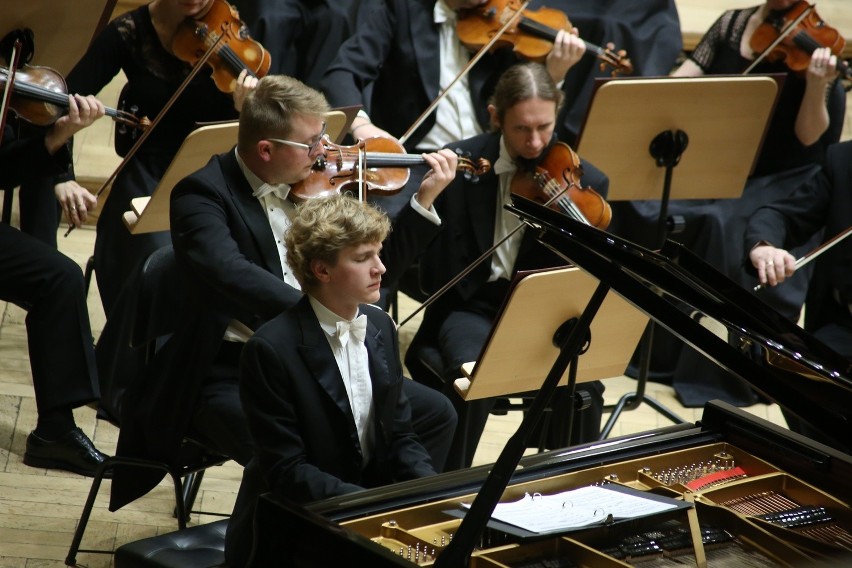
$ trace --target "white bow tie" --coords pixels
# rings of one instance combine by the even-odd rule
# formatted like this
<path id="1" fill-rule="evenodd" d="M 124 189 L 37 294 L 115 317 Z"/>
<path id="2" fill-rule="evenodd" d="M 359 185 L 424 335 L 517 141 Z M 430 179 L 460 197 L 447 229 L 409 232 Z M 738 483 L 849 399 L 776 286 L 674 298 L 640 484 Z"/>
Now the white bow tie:
<path id="1" fill-rule="evenodd" d="M 337 321 L 336 326 L 338 339 L 342 347 L 346 347 L 350 334 L 355 341 L 363 343 L 366 337 L 367 317 L 363 314 L 350 321 Z"/>
<path id="2" fill-rule="evenodd" d="M 287 184 L 280 184 L 274 185 L 265 183 L 253 192 L 253 196 L 260 199 L 272 193 L 282 200 L 286 200 L 290 190 L 290 186 Z"/>
<path id="3" fill-rule="evenodd" d="M 495 175 L 500 175 L 507 172 L 512 172 L 516 171 L 517 167 L 512 159 L 505 155 L 501 154 L 498 158 L 493 167 Z"/>

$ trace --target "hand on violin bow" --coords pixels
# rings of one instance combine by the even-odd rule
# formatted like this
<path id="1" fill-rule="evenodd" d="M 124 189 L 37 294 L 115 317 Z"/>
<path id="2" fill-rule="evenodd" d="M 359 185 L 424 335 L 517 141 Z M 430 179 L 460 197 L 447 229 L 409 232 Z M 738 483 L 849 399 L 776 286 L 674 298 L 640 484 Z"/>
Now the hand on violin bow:
<path id="1" fill-rule="evenodd" d="M 60 204 L 64 215 L 70 223 L 79 228 L 88 218 L 88 212 L 94 210 L 97 205 L 97 197 L 73 180 L 69 180 L 55 185 L 54 190 L 55 195 Z"/>
<path id="2" fill-rule="evenodd" d="M 796 260 L 790 253 L 785 250 L 777 248 L 771 245 L 760 243 L 751 249 L 749 253 L 749 259 L 757 272 L 760 284 L 765 285 L 774 286 L 781 283 L 788 277 L 792 276 L 795 271 Z"/>
<path id="3" fill-rule="evenodd" d="M 586 51 L 586 44 L 579 36 L 579 30 L 575 27 L 570 32 L 565 30 L 558 30 L 552 49 L 546 58 L 545 65 L 550 76 L 557 84 L 564 80 L 566 74 L 570 69 L 574 65 L 582 58 Z"/>
<path id="4" fill-rule="evenodd" d="M 434 201 L 456 176 L 456 171 L 458 164 L 458 156 L 449 149 L 443 149 L 436 152 L 421 155 L 430 166 L 431 170 L 425 174 L 415 198 L 420 205 L 426 209 L 430 209 Z"/>
<path id="5" fill-rule="evenodd" d="M 235 109 L 240 112 L 245 98 L 249 92 L 256 88 L 259 78 L 250 74 L 247 69 L 243 69 L 239 74 L 236 81 L 233 97 Z"/>
<path id="6" fill-rule="evenodd" d="M 57 119 L 45 137 L 45 145 L 51 156 L 77 132 L 90 125 L 96 120 L 104 116 L 105 107 L 94 95 L 85 96 L 76 95 L 69 95 L 69 102 L 68 113 Z"/>
<path id="7" fill-rule="evenodd" d="M 354 120 L 350 129 L 350 133 L 355 140 L 366 140 L 370 138 L 386 138 L 398 142 L 398 139 L 386 131 L 374 125 L 370 120 L 359 116 Z"/>

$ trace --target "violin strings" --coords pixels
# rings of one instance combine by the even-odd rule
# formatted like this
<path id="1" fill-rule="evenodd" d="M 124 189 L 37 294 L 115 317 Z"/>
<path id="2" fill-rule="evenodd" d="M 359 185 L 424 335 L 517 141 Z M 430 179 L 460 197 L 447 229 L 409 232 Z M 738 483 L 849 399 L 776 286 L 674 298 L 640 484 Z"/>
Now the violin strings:
<path id="1" fill-rule="evenodd" d="M 246 65 L 226 43 L 217 49 L 217 53 L 231 68 L 235 74 L 239 74 L 240 71 L 245 70 L 253 77 L 256 77 L 253 71 L 246 66 Z M 219 40 L 219 36 L 208 33 L 205 26 L 203 30 L 200 26 L 198 29 L 203 34 L 205 47 L 209 49 L 212 44 Z"/>
<path id="2" fill-rule="evenodd" d="M 565 214 L 572 218 L 585 224 L 589 224 L 589 222 L 566 193 L 563 193 L 563 195 L 557 198 L 556 203 Z M 543 181 L 542 188 L 545 193 L 551 198 L 563 190 L 549 175 L 543 174 L 538 174 Z"/>
<path id="3" fill-rule="evenodd" d="M 14 90 L 23 96 L 28 96 L 37 100 L 65 108 L 68 108 L 68 96 L 37 85 L 23 82 L 14 82 Z M 136 117 L 129 113 L 106 107 L 105 114 L 111 117 L 134 122 Z M 8 75 L 4 70 L 3 75 Z"/>

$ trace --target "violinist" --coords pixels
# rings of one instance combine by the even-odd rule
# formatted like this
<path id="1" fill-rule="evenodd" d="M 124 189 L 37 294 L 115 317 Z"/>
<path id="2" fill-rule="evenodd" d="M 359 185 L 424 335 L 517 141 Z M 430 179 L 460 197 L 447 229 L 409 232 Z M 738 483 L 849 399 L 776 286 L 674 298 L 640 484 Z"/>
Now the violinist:
<path id="1" fill-rule="evenodd" d="M 554 148 L 556 117 L 564 96 L 543 65 L 535 63 L 513 65 L 500 77 L 488 108 L 493 131 L 451 145 L 491 160 L 495 166 L 475 184 L 457 177 L 439 197 L 434 205 L 442 219 L 442 230 L 420 259 L 420 278 L 425 292 L 432 293 L 465 269 L 467 265 L 521 224 L 516 217 L 504 210 L 503 205 L 509 202 L 514 175 L 534 167 Z M 458 429 L 446 468 L 456 469 L 470 466 L 493 400 L 463 402 L 453 390 L 453 380 L 461 376 L 461 365 L 477 359 L 489 333 L 498 310 L 517 271 L 563 266 L 566 262 L 535 241 L 533 233 L 520 230 L 498 247 L 489 260 L 480 264 L 456 285 L 427 307 L 421 324 L 406 355 L 406 363 L 414 379 L 439 388 L 453 400 L 462 424 L 470 424 L 467 431 Z M 599 382 L 578 387 L 589 390 L 593 407 L 579 413 L 573 443 L 595 439 L 599 435 L 603 388 Z M 429 345 L 440 350 L 443 385 L 435 385 L 431 377 L 420 376 L 413 370 L 424 367 L 415 360 Z M 605 196 L 609 179 L 588 162 L 581 162 L 583 186 L 592 186 Z"/>
<path id="2" fill-rule="evenodd" d="M 815 234 L 823 233 L 822 240 L 827 241 L 852 226 L 852 172 L 848 166 L 852 161 L 852 140 L 829 146 L 824 169 L 788 196 L 758 208 L 749 219 L 744 236 L 744 249 L 747 253 L 747 263 L 756 274 L 760 283 L 781 287 L 787 285 L 785 281 L 796 272 L 795 258 L 787 249 L 806 242 Z M 804 328 L 838 353 L 852 360 L 852 240 L 846 237 L 817 258 L 807 297 L 807 308 L 804 319 Z M 785 413 L 789 427 L 801 433 L 803 425 L 798 419 Z"/>
<path id="3" fill-rule="evenodd" d="M 66 470 L 92 477 L 106 457 L 74 422 L 73 409 L 97 400 L 99 396 L 99 385 L 82 271 L 74 261 L 35 238 L 5 224 L 0 224 L 0 299 L 16 304 L 27 311 L 26 322 L 27 338 L 38 419 L 35 429 L 27 438 L 23 463 L 35 467 Z M 61 173 L 70 167 L 71 157 L 67 142 L 74 133 L 90 125 L 104 114 L 104 107 L 95 97 L 69 96 L 69 111 L 39 136 L 20 139 L 14 138 L 15 130 L 7 124 L 0 149 L 0 187 L 15 187 L 37 172 Z M 84 189 L 79 193 L 57 195 L 70 222 L 81 223 L 92 203 L 87 200 L 90 194 Z"/>
<path id="4" fill-rule="evenodd" d="M 330 64 L 322 83 L 323 90 L 333 106 L 363 105 L 364 111 L 352 122 L 351 133 L 354 138 L 364 139 L 377 136 L 401 137 L 443 89 L 447 87 L 464 68 L 473 53 L 460 42 L 456 29 L 459 11 L 483 4 L 485 0 L 390 0 L 368 12 L 356 31 L 341 47 L 335 60 Z M 502 49 L 485 56 L 463 77 L 441 101 L 435 110 L 405 142 L 408 151 L 433 151 L 454 141 L 468 138 L 487 130 L 489 120 L 484 108 L 500 72 L 519 60 L 511 49 Z M 584 55 L 585 46 L 574 29 L 571 33 L 559 30 L 553 48 L 546 58 L 547 69 L 555 82 L 563 81 L 566 72 Z M 402 192 L 399 196 L 376 203 L 394 218 L 409 196 L 410 192 Z"/>
<path id="5" fill-rule="evenodd" d="M 815 49 L 804 73 L 790 70 L 782 61 L 774 61 L 766 56 L 751 73 L 784 73 L 785 80 L 752 173 L 738 199 L 671 201 L 668 214 L 684 219 L 683 230 L 676 239 L 734 281 L 751 290 L 754 279 L 743 270 L 742 234 L 750 215 L 759 207 L 784 197 L 818 171 L 828 145 L 839 140 L 845 113 L 846 96 L 835 74 L 836 59 L 825 49 Z M 737 406 L 751 406 L 760 400 L 750 385 L 717 365 L 667 332 L 658 328 L 654 337 L 651 375 L 656 380 L 671 383 L 681 404 L 687 407 L 701 407 L 709 400 L 720 399 Z M 683 77 L 716 74 L 742 74 L 759 56 L 751 46 L 760 28 L 785 17 L 798 3 L 792 0 L 769 0 L 762 4 L 748 8 L 725 11 L 703 37 L 689 58 L 672 74 Z M 654 247 L 660 202 L 626 202 L 615 203 L 613 232 L 630 240 Z M 762 299 L 787 318 L 797 322 L 806 296 L 811 267 L 806 267 L 791 278 L 785 286 L 761 292 Z M 802 253 L 817 244 L 812 242 L 802 246 Z M 633 367 L 628 373 L 634 375 L 639 372 Z"/>
<path id="6" fill-rule="evenodd" d="M 251 77 L 238 82 L 235 94 L 221 92 L 211 79 L 212 69 L 201 69 L 115 180 L 99 211 L 94 255 L 95 274 L 105 314 L 109 320 L 122 287 L 137 266 L 153 251 L 170 242 L 168 234 L 163 232 L 143 235 L 131 235 L 121 219 L 133 198 L 150 196 L 185 138 L 199 123 L 235 119 L 238 115 L 235 105 L 251 82 Z M 173 39 L 187 20 L 204 17 L 218 0 L 155 0 L 113 19 L 94 40 L 84 55 L 66 77 L 69 91 L 84 93 L 98 93 L 121 71 L 127 77 L 127 85 L 122 94 L 124 111 L 135 109 L 137 116 L 153 118 L 160 112 L 193 67 L 175 55 L 175 50 L 185 46 L 173 45 Z M 72 174 L 52 181 L 60 187 L 77 185 Z M 116 127 L 116 135 L 129 137 L 140 133 L 131 128 Z"/>
<path id="7" fill-rule="evenodd" d="M 290 187 L 308 176 L 317 158 L 325 155 L 323 115 L 330 109 L 321 93 L 288 76 L 266 75 L 245 98 L 239 124 L 238 145 L 234 150 L 214 156 L 204 168 L 178 183 L 171 194 L 171 233 L 176 261 L 186 287 L 184 312 L 176 332 L 156 355 L 146 376 L 130 385 L 125 396 L 138 403 L 123 409 L 117 453 L 134 457 L 173 456 L 178 451 L 182 435 L 190 426 L 218 451 L 244 465 L 253 456 L 253 446 L 239 399 L 238 364 L 247 329 L 253 330 L 300 301 L 300 285 L 288 263 L 283 235 L 296 211 L 289 197 Z M 431 167 L 383 246 L 382 259 L 388 269 L 383 278 L 393 280 L 440 229 L 431 203 L 455 175 L 456 154 L 445 150 L 424 156 Z M 433 465 L 440 471 L 455 427 L 455 415 L 449 402 L 440 394 L 407 379 L 402 387 L 412 406 L 414 429 L 431 455 Z M 153 487 L 117 472 L 113 485 L 113 505 L 119 507 Z"/>
<path id="8" fill-rule="evenodd" d="M 845 94 L 836 76 L 837 59 L 827 46 L 814 50 L 804 74 L 790 70 L 783 59 L 773 61 L 769 56 L 752 69 L 751 73 L 784 73 L 786 77 L 781 94 L 753 174 L 757 177 L 813 163 L 821 163 L 827 146 L 839 139 L 845 108 Z M 804 0 L 769 0 L 762 5 L 724 12 L 705 35 L 687 60 L 674 72 L 673 76 L 693 76 L 742 73 L 761 54 L 754 51 L 752 41 L 761 26 L 767 26 Z"/>

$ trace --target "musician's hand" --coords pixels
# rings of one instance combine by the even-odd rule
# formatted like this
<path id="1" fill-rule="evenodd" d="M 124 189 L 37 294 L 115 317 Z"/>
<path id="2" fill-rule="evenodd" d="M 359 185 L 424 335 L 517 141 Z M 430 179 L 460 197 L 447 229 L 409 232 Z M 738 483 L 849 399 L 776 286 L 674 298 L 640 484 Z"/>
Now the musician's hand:
<path id="1" fill-rule="evenodd" d="M 97 205 L 97 198 L 89 191 L 81 186 L 75 180 L 71 180 L 54 185 L 54 189 L 55 195 L 61 206 L 64 215 L 70 223 L 79 228 L 88 218 L 88 212 L 94 210 Z"/>
<path id="2" fill-rule="evenodd" d="M 391 139 L 398 142 L 398 139 L 386 131 L 378 127 L 366 120 L 360 119 L 356 119 L 353 123 L 350 132 L 355 141 L 378 137 Z"/>
<path id="3" fill-rule="evenodd" d="M 249 74 L 245 68 L 238 76 L 236 82 L 235 89 L 233 93 L 233 97 L 235 109 L 240 113 L 246 95 L 257 86 L 259 79 Z"/>
<path id="4" fill-rule="evenodd" d="M 60 117 L 54 124 L 45 136 L 45 144 L 49 153 L 53 154 L 77 132 L 90 125 L 96 120 L 104 116 L 105 110 L 104 105 L 93 95 L 85 96 L 76 95 L 69 95 L 69 106 L 68 113 Z"/>
<path id="5" fill-rule="evenodd" d="M 835 78 L 836 72 L 837 58 L 833 55 L 829 47 L 823 47 L 813 51 L 807 70 L 806 79 L 809 85 L 814 82 L 820 87 L 824 87 Z"/>
<path id="6" fill-rule="evenodd" d="M 749 258 L 752 264 L 757 271 L 760 284 L 774 286 L 782 282 L 788 277 L 792 276 L 795 271 L 795 259 L 788 251 L 769 245 L 757 245 L 749 252 Z"/>
<path id="7" fill-rule="evenodd" d="M 418 191 L 415 195 L 418 203 L 427 210 L 431 208 L 434 201 L 447 186 L 455 178 L 458 161 L 457 155 L 449 149 L 443 149 L 437 152 L 421 155 L 432 169 L 425 174 Z"/>
<path id="8" fill-rule="evenodd" d="M 563 80 L 569 69 L 581 59 L 586 50 L 585 44 L 579 36 L 578 28 L 574 28 L 570 33 L 559 29 L 552 49 L 547 56 L 545 63 L 547 70 L 554 82 L 558 83 Z"/>

